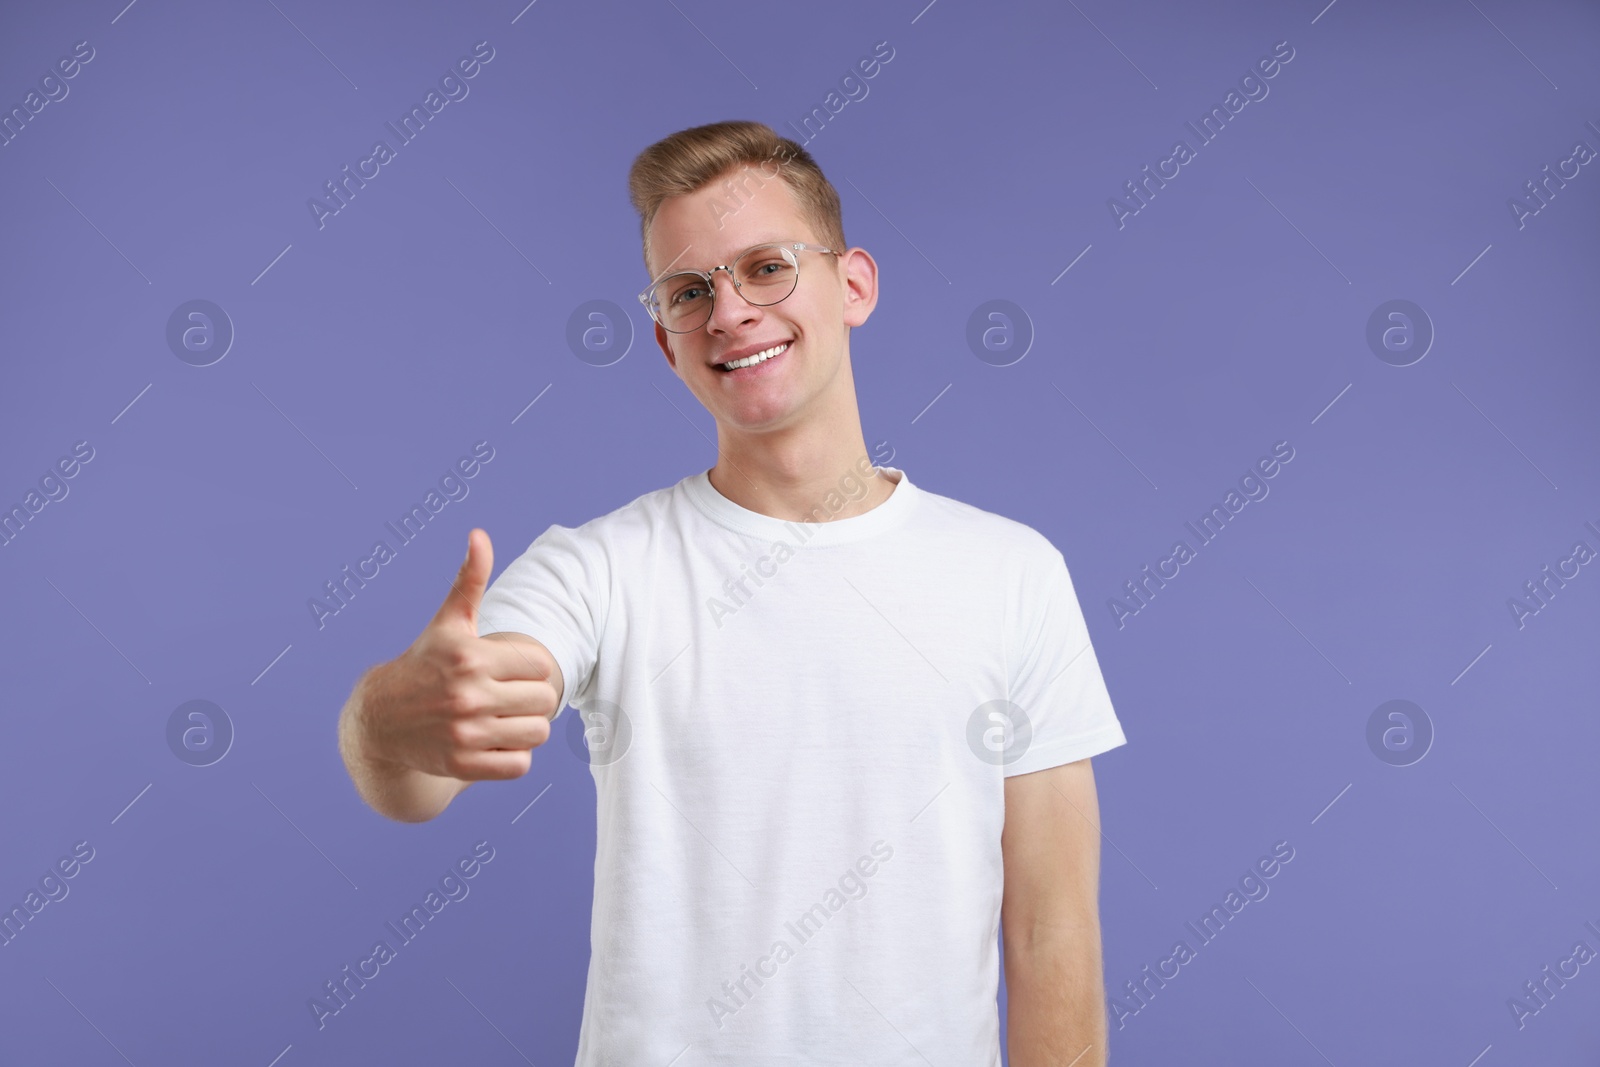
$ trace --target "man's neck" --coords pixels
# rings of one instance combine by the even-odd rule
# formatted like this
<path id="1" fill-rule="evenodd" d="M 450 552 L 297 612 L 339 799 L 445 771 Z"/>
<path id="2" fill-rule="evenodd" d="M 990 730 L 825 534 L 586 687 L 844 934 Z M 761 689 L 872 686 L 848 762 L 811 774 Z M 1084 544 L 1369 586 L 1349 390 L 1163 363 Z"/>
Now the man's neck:
<path id="1" fill-rule="evenodd" d="M 860 515 L 885 502 L 898 483 L 872 465 L 858 424 L 853 435 L 837 435 L 815 445 L 800 441 L 770 441 L 760 449 L 722 450 L 709 476 L 712 485 L 722 496 L 751 511 L 795 522 L 827 521 Z"/>
<path id="2" fill-rule="evenodd" d="M 718 461 L 708 474 L 713 488 L 725 497 L 750 511 L 795 522 L 823 522 L 860 515 L 884 503 L 899 483 L 876 469 L 867 454 L 847 346 L 836 375 L 793 424 L 778 430 L 751 433 L 718 424 Z"/>

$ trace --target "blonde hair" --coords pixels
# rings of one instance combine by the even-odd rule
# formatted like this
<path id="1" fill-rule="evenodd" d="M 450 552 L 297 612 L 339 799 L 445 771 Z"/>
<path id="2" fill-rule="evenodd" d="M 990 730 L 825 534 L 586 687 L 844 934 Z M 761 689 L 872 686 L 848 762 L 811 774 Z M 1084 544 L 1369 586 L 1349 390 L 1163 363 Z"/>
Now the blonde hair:
<path id="1" fill-rule="evenodd" d="M 821 242 L 841 253 L 846 249 L 839 195 L 810 154 L 799 143 L 781 136 L 764 123 L 749 121 L 725 121 L 680 130 L 646 148 L 633 160 L 628 179 L 630 200 L 638 212 L 646 271 L 651 271 L 650 225 L 663 202 L 671 197 L 691 194 L 735 171 L 760 166 L 766 178 L 779 177 L 785 182 L 804 218 Z M 730 182 L 728 203 L 732 205 L 729 214 L 742 203 L 735 186 Z"/>

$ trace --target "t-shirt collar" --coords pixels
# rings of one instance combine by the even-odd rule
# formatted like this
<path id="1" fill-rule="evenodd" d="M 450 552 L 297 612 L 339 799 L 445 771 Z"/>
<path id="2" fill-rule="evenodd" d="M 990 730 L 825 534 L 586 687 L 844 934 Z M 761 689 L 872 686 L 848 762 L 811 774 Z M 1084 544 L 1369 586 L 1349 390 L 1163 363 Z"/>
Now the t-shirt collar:
<path id="1" fill-rule="evenodd" d="M 835 544 L 859 540 L 889 530 L 903 522 L 915 506 L 921 492 L 899 467 L 877 466 L 878 471 L 891 477 L 898 477 L 898 482 L 886 499 L 866 512 L 838 519 L 823 518 L 832 510 L 840 510 L 850 502 L 851 480 L 857 493 L 864 480 L 848 475 L 816 501 L 817 520 L 801 522 L 782 519 L 750 510 L 722 495 L 709 481 L 709 470 L 699 472 L 684 479 L 682 484 L 688 496 L 700 510 L 716 523 L 732 530 L 769 540 L 797 541 L 810 544 Z"/>

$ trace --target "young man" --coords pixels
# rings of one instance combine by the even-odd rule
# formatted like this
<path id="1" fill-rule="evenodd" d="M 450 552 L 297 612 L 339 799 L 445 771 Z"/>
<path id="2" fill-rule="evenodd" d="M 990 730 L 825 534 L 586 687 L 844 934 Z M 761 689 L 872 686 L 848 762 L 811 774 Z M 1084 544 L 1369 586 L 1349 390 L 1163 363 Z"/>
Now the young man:
<path id="1" fill-rule="evenodd" d="M 756 122 L 726 122 L 680 131 L 642 152 L 629 175 L 652 286 L 642 294 L 668 364 L 717 421 L 716 465 L 575 528 L 550 525 L 493 583 L 490 538 L 476 529 L 450 595 L 410 650 L 362 675 L 340 719 L 341 751 L 362 796 L 379 812 L 407 822 L 431 819 L 474 780 L 519 778 L 568 702 L 584 716 L 599 807 L 591 948 L 578 1065 L 922 1064 L 999 1067 L 997 934 L 1003 927 L 1011 1067 L 1103 1066 L 1107 1053 L 1098 905 L 1099 817 L 1090 757 L 1124 743 L 1061 552 L 1033 528 L 915 486 L 904 471 L 868 461 L 854 390 L 850 338 L 877 304 L 877 264 L 864 249 L 845 246 L 838 196 L 804 148 Z"/>

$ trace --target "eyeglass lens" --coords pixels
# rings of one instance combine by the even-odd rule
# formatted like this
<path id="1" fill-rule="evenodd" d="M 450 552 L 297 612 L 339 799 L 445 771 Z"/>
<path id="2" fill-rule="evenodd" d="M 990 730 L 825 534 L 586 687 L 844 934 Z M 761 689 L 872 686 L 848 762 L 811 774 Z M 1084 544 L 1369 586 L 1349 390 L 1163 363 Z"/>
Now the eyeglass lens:
<path id="1" fill-rule="evenodd" d="M 752 305 L 767 306 L 782 301 L 795 290 L 798 274 L 797 265 L 792 252 L 779 244 L 748 249 L 732 264 L 732 275 L 741 296 Z M 655 299 L 664 327 L 673 332 L 688 332 L 699 328 L 709 319 L 715 293 L 702 275 L 684 272 L 664 278 L 656 288 Z"/>

